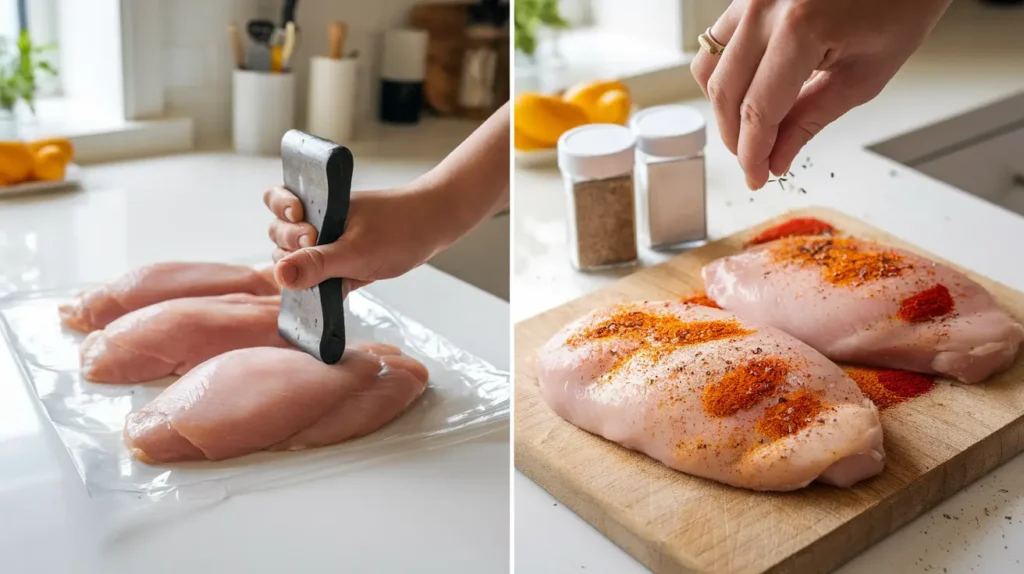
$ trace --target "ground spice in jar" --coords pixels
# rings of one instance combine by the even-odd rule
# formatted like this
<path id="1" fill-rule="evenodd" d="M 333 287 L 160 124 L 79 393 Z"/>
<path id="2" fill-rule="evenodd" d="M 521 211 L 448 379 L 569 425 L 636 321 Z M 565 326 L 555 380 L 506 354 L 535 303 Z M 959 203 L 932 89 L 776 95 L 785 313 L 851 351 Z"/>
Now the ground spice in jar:
<path id="1" fill-rule="evenodd" d="M 779 358 L 765 358 L 748 362 L 728 372 L 717 382 L 708 385 L 705 389 L 702 399 L 705 411 L 713 417 L 728 417 L 742 410 L 748 410 L 774 394 L 784 385 L 790 371 L 789 362 Z"/>
<path id="2" fill-rule="evenodd" d="M 635 218 L 633 178 L 631 174 L 606 179 L 574 182 L 572 188 L 575 224 L 575 245 L 579 269 L 589 269 L 633 262 L 638 259 Z"/>
<path id="3" fill-rule="evenodd" d="M 912 323 L 924 322 L 953 313 L 954 307 L 954 300 L 947 287 L 941 284 L 937 284 L 933 287 L 916 294 L 901 301 L 897 317 L 904 321 Z"/>
<path id="4" fill-rule="evenodd" d="M 835 285 L 854 286 L 873 281 L 898 276 L 912 267 L 899 253 L 886 250 L 877 245 L 850 239 L 838 238 L 799 237 L 780 240 L 777 245 L 771 248 L 771 253 L 776 261 L 807 267 L 818 267 L 824 280 Z"/>
<path id="5" fill-rule="evenodd" d="M 568 200 L 569 251 L 572 264 L 579 270 L 593 270 L 636 263 L 638 259 L 634 198 L 634 170 L 636 137 L 627 127 L 614 124 L 588 124 L 566 131 L 558 140 L 558 162 Z"/>
<path id="6" fill-rule="evenodd" d="M 682 303 L 719 309 L 722 309 L 718 304 L 704 293 L 701 293 L 681 300 Z"/>
<path id="7" fill-rule="evenodd" d="M 824 408 L 823 404 L 820 399 L 805 390 L 800 390 L 779 398 L 778 403 L 767 408 L 756 426 L 756 431 L 773 441 L 792 435 L 811 425 Z"/>
<path id="8" fill-rule="evenodd" d="M 747 247 L 763 244 L 783 238 L 801 236 L 811 236 L 832 235 L 836 231 L 834 227 L 827 223 L 818 219 L 809 217 L 805 218 L 795 218 L 765 230 L 746 243 Z"/>
<path id="9" fill-rule="evenodd" d="M 853 379 L 864 394 L 881 410 L 885 409 L 926 393 L 935 387 L 934 378 L 922 374 L 893 370 L 883 370 L 858 367 L 844 367 L 845 373 Z"/>
<path id="10" fill-rule="evenodd" d="M 622 305 L 612 311 L 609 315 L 568 337 L 566 344 L 575 347 L 591 342 L 610 341 L 627 341 L 637 344 L 632 351 L 620 353 L 616 362 L 607 372 L 612 372 L 632 358 L 639 355 L 652 362 L 657 362 L 676 348 L 724 339 L 743 337 L 755 332 L 744 328 L 735 320 L 683 322 L 676 314 L 662 313 L 629 305 Z"/>

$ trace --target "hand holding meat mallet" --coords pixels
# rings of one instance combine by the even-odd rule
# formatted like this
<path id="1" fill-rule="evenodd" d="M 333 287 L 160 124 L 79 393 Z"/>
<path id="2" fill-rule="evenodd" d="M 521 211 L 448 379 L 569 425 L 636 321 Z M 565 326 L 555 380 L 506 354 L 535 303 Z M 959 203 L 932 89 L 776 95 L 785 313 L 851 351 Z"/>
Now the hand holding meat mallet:
<path id="1" fill-rule="evenodd" d="M 346 292 L 379 280 L 397 277 L 424 263 L 509 204 L 510 108 L 506 103 L 437 166 L 410 184 L 394 189 L 356 192 L 352 194 L 345 231 L 337 242 L 316 246 L 316 230 L 305 220 L 300 200 L 284 187 L 276 186 L 264 192 L 264 201 L 276 217 L 269 227 L 269 234 L 276 246 L 273 255 L 276 281 L 285 288 L 296 290 L 306 289 L 331 278 L 343 277 Z"/>
<path id="2" fill-rule="evenodd" d="M 720 18 L 700 38 L 702 49 L 691 64 L 692 73 L 712 103 L 724 144 L 737 156 L 751 190 L 762 188 L 771 174 L 785 175 L 797 154 L 815 134 L 850 110 L 875 98 L 932 30 L 951 0 L 735 0 Z"/>

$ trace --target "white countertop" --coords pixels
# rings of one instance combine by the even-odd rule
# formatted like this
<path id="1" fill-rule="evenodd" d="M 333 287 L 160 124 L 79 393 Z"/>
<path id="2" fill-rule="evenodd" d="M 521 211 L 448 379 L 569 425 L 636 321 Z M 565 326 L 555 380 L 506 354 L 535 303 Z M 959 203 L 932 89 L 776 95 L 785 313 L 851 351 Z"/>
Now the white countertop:
<path id="1" fill-rule="evenodd" d="M 974 0 L 955 3 L 930 39 L 876 100 L 851 112 L 817 137 L 795 163 L 792 183 L 808 192 L 781 191 L 775 183 L 756 193 L 748 191 L 736 161 L 720 142 L 708 105 L 702 100 L 689 101 L 709 117 L 707 156 L 708 224 L 711 239 L 720 238 L 791 209 L 813 205 L 830 206 L 860 218 L 954 262 L 1024 291 L 1024 265 L 1016 251 L 1024 240 L 1024 218 L 865 150 L 867 146 L 1024 91 L 1024 10 L 982 9 Z M 889 572 L 1024 572 L 1024 457 L 1019 456 L 854 559 L 840 570 L 843 574 Z M 574 272 L 568 262 L 564 191 L 555 170 L 515 170 L 514 225 L 513 321 L 521 320 L 595 290 L 630 271 L 588 275 Z M 515 471 L 515 565 L 519 572 L 641 573 L 644 568 L 522 474 Z M 662 261 L 669 256 L 645 251 L 642 257 L 645 265 Z M 801 160 L 810 156 L 812 167 L 800 169 Z"/>
<path id="2" fill-rule="evenodd" d="M 107 500 L 89 498 L 68 457 L 15 366 L 6 344 L 0 344 L 0 572 L 13 574 L 71 572 L 86 574 L 142 572 L 507 572 L 509 563 L 509 454 L 507 425 L 476 440 L 387 459 L 357 470 L 286 487 L 232 497 L 202 511 L 146 525 L 120 522 Z M 0 200 L 0 295 L 15 290 L 66 286 L 108 279 L 139 265 L 160 260 L 242 261 L 271 253 L 265 229 L 271 217 L 260 201 L 263 188 L 281 180 L 280 161 L 222 153 L 201 153 L 95 166 L 84 169 L 84 190 Z M 509 369 L 508 304 L 430 267 L 422 267 L 403 277 L 369 287 L 396 308 L 499 367 Z M 433 151 L 365 144 L 357 154 L 355 189 L 402 184 L 433 166 L 450 146 L 427 141 Z"/>

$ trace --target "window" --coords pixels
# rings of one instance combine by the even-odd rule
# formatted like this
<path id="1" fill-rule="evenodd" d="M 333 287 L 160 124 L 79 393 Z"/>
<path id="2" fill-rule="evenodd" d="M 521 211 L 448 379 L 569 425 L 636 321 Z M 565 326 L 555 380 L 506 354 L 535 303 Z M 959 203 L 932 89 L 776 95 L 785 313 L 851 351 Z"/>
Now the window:
<path id="1" fill-rule="evenodd" d="M 34 43 L 38 45 L 56 44 L 57 36 L 57 0 L 0 0 L 0 37 L 8 47 L 19 37 L 21 29 L 27 29 Z M 61 91 L 61 84 L 59 76 L 41 75 L 38 80 L 39 89 L 36 97 L 41 98 L 57 96 Z M 45 55 L 45 59 L 56 67 L 59 59 L 57 50 L 52 50 Z"/>

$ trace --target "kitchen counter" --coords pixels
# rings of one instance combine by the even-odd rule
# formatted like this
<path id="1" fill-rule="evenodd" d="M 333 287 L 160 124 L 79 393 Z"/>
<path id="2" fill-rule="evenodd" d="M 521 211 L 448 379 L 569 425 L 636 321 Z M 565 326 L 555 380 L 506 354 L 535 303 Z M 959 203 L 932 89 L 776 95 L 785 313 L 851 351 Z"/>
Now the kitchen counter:
<path id="1" fill-rule="evenodd" d="M 231 497 L 201 511 L 156 521 L 124 522 L 113 500 L 89 497 L 69 458 L 18 371 L 6 345 L 0 344 L 0 553 L 0 572 L 15 574 L 67 572 L 90 574 L 201 572 L 508 572 L 509 559 L 509 435 L 507 423 L 481 438 L 378 461 L 358 469 L 289 486 Z M 161 260 L 240 261 L 268 257 L 271 247 L 265 231 L 270 218 L 260 198 L 264 187 L 281 179 L 280 161 L 210 152 L 84 167 L 82 190 L 0 200 L 0 295 L 16 290 L 70 286 L 109 279 L 133 267 Z M 503 369 L 509 369 L 508 303 L 432 267 L 423 266 L 401 278 L 368 287 L 407 315 Z M 465 134 L 451 133 L 452 138 L 429 141 L 429 146 L 366 144 L 356 148 L 355 189 L 403 184 L 433 166 Z"/>
<path id="2" fill-rule="evenodd" d="M 701 97 L 688 102 L 703 112 L 709 121 L 707 156 L 708 224 L 711 239 L 721 238 L 786 211 L 812 205 L 834 207 L 974 271 L 1024 291 L 1024 266 L 1015 251 L 1024 240 L 1024 219 L 1016 214 L 931 178 L 866 149 L 880 142 L 1024 92 L 1024 10 L 989 9 L 967 0 L 953 5 L 932 36 L 876 100 L 855 110 L 819 134 L 794 163 L 791 191 L 772 184 L 759 192 L 748 192 L 739 166 L 720 141 L 709 106 Z M 1024 559 L 1024 512 L 1024 457 L 1019 456 L 852 560 L 840 570 L 844 574 L 887 572 L 1021 572 Z M 556 170 L 515 170 L 513 321 L 522 320 L 610 283 L 630 270 L 586 275 L 573 271 L 568 262 L 564 193 Z M 627 573 L 645 571 L 643 567 L 518 471 L 514 475 L 516 529 L 515 565 L 523 572 Z M 644 250 L 641 258 L 647 266 L 667 259 L 669 255 Z"/>

